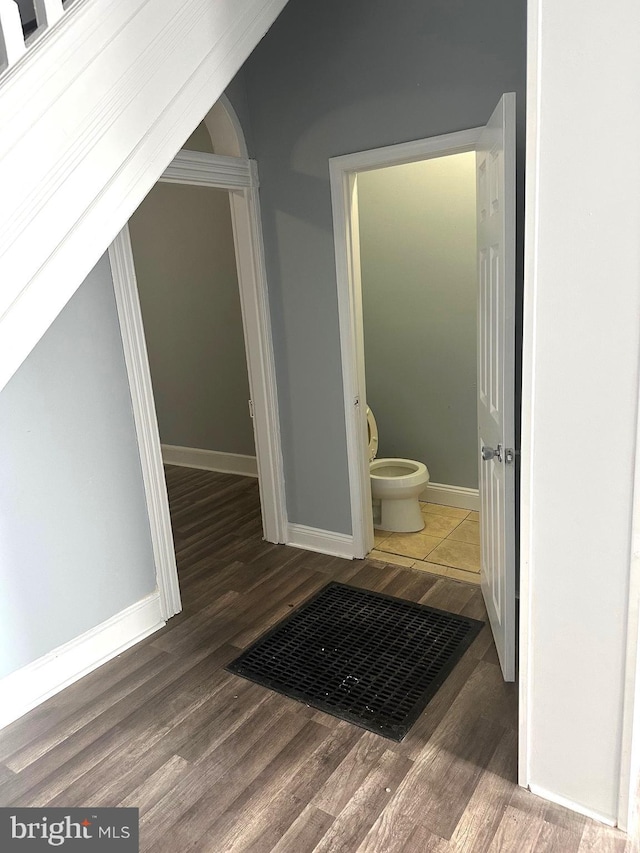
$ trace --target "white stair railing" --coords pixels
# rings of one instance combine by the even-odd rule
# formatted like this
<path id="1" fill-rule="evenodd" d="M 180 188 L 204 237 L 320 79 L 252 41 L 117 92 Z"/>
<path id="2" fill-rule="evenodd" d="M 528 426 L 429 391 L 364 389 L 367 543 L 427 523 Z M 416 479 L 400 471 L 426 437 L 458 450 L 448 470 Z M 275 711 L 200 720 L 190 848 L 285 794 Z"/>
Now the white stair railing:
<path id="1" fill-rule="evenodd" d="M 38 29 L 45 28 L 53 25 L 62 16 L 64 11 L 62 3 L 62 0 L 35 0 L 34 4 Z"/>
<path id="2" fill-rule="evenodd" d="M 18 6 L 14 0 L 0 0 L 0 73 L 15 63 L 25 52 L 26 48 Z"/>
<path id="3" fill-rule="evenodd" d="M 21 58 L 28 49 L 33 40 L 58 21 L 64 13 L 62 0 L 33 0 L 37 30 L 25 41 L 23 26 L 18 5 L 14 0 L 0 0 L 0 76 Z"/>

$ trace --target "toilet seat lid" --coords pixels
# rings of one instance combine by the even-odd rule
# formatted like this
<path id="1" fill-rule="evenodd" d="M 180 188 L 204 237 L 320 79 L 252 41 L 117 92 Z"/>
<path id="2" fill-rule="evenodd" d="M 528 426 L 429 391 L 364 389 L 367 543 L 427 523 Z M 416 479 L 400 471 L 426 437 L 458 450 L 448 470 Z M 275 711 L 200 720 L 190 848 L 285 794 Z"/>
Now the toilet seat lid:
<path id="1" fill-rule="evenodd" d="M 376 421 L 371 409 L 367 406 L 368 445 L 369 455 L 369 462 L 372 462 L 376 458 L 378 447 L 378 431 Z"/>

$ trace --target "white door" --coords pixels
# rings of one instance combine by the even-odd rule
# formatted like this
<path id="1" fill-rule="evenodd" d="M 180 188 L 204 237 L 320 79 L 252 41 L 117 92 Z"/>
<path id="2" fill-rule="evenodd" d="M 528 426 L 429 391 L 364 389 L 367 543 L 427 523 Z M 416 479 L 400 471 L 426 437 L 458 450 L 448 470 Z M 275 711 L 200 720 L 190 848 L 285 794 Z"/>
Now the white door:
<path id="1" fill-rule="evenodd" d="M 514 385 L 515 193 L 515 94 L 509 92 L 502 97 L 481 136 L 477 149 L 477 210 L 479 295 L 478 356 L 478 438 L 481 538 L 481 586 L 504 678 L 509 682 L 515 679 L 515 566 Z"/>

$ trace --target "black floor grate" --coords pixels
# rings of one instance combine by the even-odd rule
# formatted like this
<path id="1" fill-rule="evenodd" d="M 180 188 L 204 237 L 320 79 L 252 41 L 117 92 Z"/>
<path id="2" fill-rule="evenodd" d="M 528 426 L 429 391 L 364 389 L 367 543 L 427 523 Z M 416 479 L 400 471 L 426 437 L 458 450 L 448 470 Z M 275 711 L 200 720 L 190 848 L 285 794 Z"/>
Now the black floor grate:
<path id="1" fill-rule="evenodd" d="M 483 626 L 482 622 L 400 599 L 338 583 L 332 582 L 259 639 L 227 667 L 229 671 L 321 710 L 397 741 L 402 739 Z"/>

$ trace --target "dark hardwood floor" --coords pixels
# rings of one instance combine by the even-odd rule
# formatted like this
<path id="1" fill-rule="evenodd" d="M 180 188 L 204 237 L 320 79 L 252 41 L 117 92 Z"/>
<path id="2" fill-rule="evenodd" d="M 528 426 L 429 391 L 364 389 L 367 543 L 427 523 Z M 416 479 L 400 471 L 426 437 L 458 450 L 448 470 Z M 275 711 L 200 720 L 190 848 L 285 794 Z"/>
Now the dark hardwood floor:
<path id="1" fill-rule="evenodd" d="M 223 666 L 248 644 L 331 578 L 478 618 L 486 618 L 480 591 L 474 586 L 373 561 L 349 561 L 262 542 L 256 480 L 168 466 L 167 472 L 184 610 L 164 628 L 0 732 L 0 805 L 139 806 L 142 850 L 278 853 L 421 853 L 425 851 L 631 853 L 623 835 L 531 795 L 516 785 L 516 688 L 502 681 L 489 630 L 486 626 L 402 743 L 389 741 L 224 672 Z"/>

